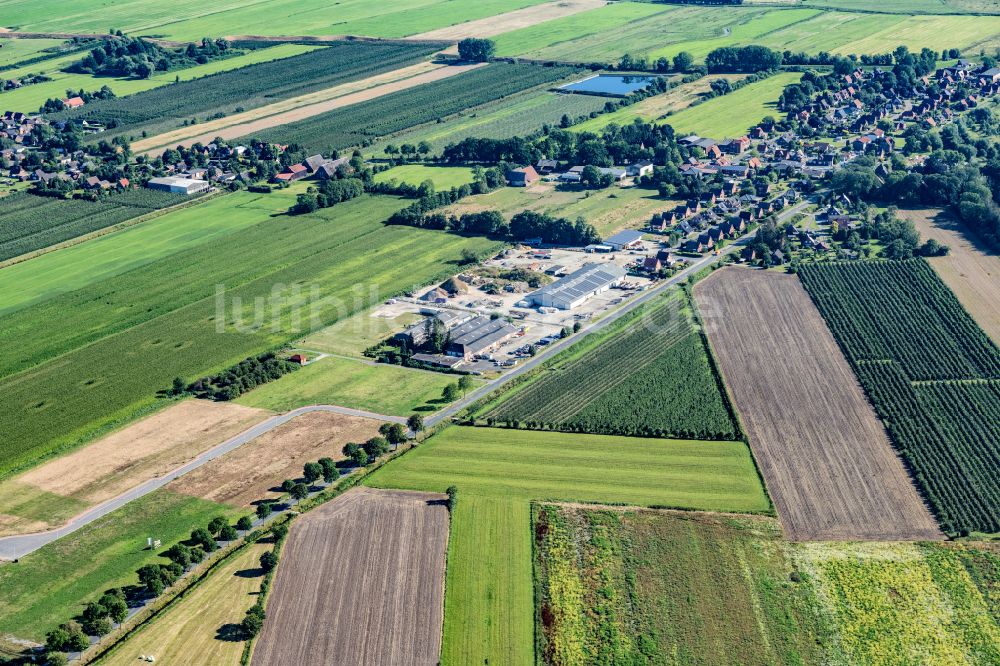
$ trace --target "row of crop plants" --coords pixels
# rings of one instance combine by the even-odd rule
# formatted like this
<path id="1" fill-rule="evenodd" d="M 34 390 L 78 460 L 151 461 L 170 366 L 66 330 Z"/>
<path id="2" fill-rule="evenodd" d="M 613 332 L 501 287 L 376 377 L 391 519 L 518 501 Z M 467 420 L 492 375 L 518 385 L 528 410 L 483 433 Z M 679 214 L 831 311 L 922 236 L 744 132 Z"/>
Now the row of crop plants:
<path id="1" fill-rule="evenodd" d="M 54 115 L 56 119 L 87 119 L 110 125 L 110 131 L 100 135 L 105 139 L 112 135 L 128 134 L 137 135 L 144 130 L 161 124 L 165 121 L 231 113 L 241 109 L 248 109 L 368 77 L 419 62 L 435 50 L 436 46 L 425 44 L 337 42 L 322 48 L 292 57 L 261 63 L 192 80 L 171 84 L 133 95 L 90 103 L 79 111 L 69 111 Z"/>
<path id="2" fill-rule="evenodd" d="M 692 322 L 685 294 L 677 291 L 630 320 L 622 330 L 616 329 L 598 345 L 582 353 L 572 349 L 558 357 L 525 386 L 501 397 L 498 404 L 483 414 L 488 423 L 508 426 L 641 436 L 672 436 L 707 439 L 732 439 L 739 436 L 739 431 L 709 362 L 706 349 Z"/>
<path id="3" fill-rule="evenodd" d="M 945 530 L 951 533 L 1000 532 L 1000 424 L 1000 351 L 969 315 L 923 259 L 901 262 L 815 264 L 803 267 L 800 277 L 844 351 L 890 435 Z"/>
<path id="4" fill-rule="evenodd" d="M 186 200 L 184 195 L 147 190 L 135 190 L 106 195 L 95 201 L 73 200 L 37 196 L 26 193 L 18 193 L 0 198 L 0 261 L 21 255 L 115 225 L 154 210 L 178 204 Z"/>
<path id="5" fill-rule="evenodd" d="M 531 65 L 496 63 L 451 77 L 332 111 L 271 129 L 254 136 L 267 141 L 301 145 L 310 151 L 330 152 L 350 146 L 365 145 L 379 138 L 425 123 L 433 122 L 473 107 L 564 78 L 575 70 L 568 67 L 546 67 Z"/>

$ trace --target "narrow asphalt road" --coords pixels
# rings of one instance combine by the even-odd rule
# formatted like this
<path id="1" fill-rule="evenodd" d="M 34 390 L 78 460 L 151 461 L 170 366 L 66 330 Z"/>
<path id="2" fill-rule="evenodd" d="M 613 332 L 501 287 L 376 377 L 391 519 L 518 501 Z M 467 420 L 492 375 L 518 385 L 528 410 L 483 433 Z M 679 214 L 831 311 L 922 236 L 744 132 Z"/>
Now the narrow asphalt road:
<path id="1" fill-rule="evenodd" d="M 78 515 L 61 527 L 43 532 L 0 538 L 0 560 L 15 560 L 63 537 L 182 476 L 295 418 L 308 412 L 328 412 L 405 424 L 407 419 L 331 405 L 313 405 L 300 408 L 269 418 L 198 456 L 186 464 L 162 476 L 152 479 Z M 666 290 L 726 255 L 743 247 L 755 236 L 751 233 L 724 248 L 719 255 L 709 254 L 699 259 L 677 274 L 629 300 L 622 306 L 569 338 L 552 343 L 543 354 L 533 357 L 518 367 L 479 388 L 442 410 L 427 418 L 425 422 L 429 428 L 451 418 L 493 390 L 531 371 L 560 351 L 590 335 L 598 333 L 626 314 L 657 297 Z M 779 222 L 800 211 L 811 202 L 804 201 L 778 215 Z"/>
<path id="2" fill-rule="evenodd" d="M 147 494 L 262 435 L 304 414 L 312 412 L 328 412 L 404 424 L 405 418 L 378 414 L 366 411 L 330 405 L 314 405 L 299 408 L 270 418 L 255 425 L 243 432 L 204 452 L 184 465 L 175 469 L 164 475 L 147 481 L 76 516 L 63 526 L 49 531 L 0 538 L 0 560 L 13 560 L 24 556 L 58 539 L 68 535 L 88 524 Z"/>

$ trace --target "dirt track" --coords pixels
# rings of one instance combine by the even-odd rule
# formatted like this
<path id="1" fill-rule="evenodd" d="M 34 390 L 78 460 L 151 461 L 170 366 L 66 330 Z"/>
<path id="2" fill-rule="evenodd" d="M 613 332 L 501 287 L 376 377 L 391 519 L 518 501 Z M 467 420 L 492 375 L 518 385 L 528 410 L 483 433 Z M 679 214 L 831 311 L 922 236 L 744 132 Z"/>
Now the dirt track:
<path id="1" fill-rule="evenodd" d="M 734 267 L 721 269 L 694 288 L 708 336 L 788 538 L 792 540 L 930 540 L 944 538 L 916 490 L 836 342 L 799 280 L 790 275 Z"/>
<path id="2" fill-rule="evenodd" d="M 950 215 L 940 210 L 930 209 L 926 210 L 900 210 L 900 216 L 913 221 L 923 238 L 932 238 L 950 247 L 948 256 L 929 258 L 929 262 L 938 274 L 983 329 L 996 343 L 1000 345 L 1000 257 L 978 242 Z"/>
<path id="3" fill-rule="evenodd" d="M 470 37 L 489 37 L 589 10 L 598 8 L 607 4 L 606 0 L 558 0 L 553 2 L 532 6 L 498 15 L 475 20 L 414 35 L 407 39 L 418 40 L 441 40 L 455 41 Z"/>
<path id="4" fill-rule="evenodd" d="M 135 142 L 131 146 L 136 153 L 154 154 L 179 145 L 189 146 L 197 142 L 208 143 L 219 137 L 230 140 L 314 116 L 333 110 L 460 74 L 483 65 L 438 65 L 430 63 L 419 64 L 378 75 L 365 80 L 352 82 L 300 97 L 286 100 L 216 120 L 179 129 Z"/>
<path id="5" fill-rule="evenodd" d="M 339 666 L 430 666 L 438 663 L 442 628 L 444 579 L 449 517 L 440 494 L 358 488 L 294 521 L 282 553 L 262 632 L 255 646 L 251 663 L 255 666 L 297 666 L 301 664 Z"/>

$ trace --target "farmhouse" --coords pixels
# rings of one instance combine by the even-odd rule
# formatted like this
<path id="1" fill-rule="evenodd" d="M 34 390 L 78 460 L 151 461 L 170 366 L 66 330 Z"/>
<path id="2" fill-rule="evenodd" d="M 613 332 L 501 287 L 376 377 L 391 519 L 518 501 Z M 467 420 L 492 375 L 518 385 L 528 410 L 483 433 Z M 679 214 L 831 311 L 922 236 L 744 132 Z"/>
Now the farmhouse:
<path id="1" fill-rule="evenodd" d="M 62 100 L 63 106 L 68 109 L 73 109 L 81 107 L 85 104 L 84 100 L 80 96 L 75 96 Z"/>
<path id="2" fill-rule="evenodd" d="M 426 343 L 437 324 L 444 330 L 447 330 L 470 321 L 474 315 L 469 313 L 450 310 L 441 310 L 410 326 L 403 331 L 393 336 L 394 340 L 405 343 L 411 348 L 416 348 Z"/>
<path id="3" fill-rule="evenodd" d="M 603 264 L 588 263 L 567 276 L 529 294 L 524 303 L 539 307 L 552 307 L 564 310 L 568 310 L 578 307 L 588 299 L 607 290 L 621 282 L 625 276 L 625 271 L 617 265 L 609 263 Z"/>
<path id="4" fill-rule="evenodd" d="M 187 178 L 178 176 L 168 176 L 166 177 L 153 178 L 148 181 L 147 186 L 151 189 L 175 193 L 190 195 L 205 191 L 210 187 L 208 181 Z"/>
<path id="5" fill-rule="evenodd" d="M 614 250 L 623 250 L 632 249 L 640 246 L 643 234 L 639 231 L 633 230 L 626 230 L 617 233 L 605 240 L 604 244 L 609 246 Z"/>
<path id="6" fill-rule="evenodd" d="M 525 187 L 539 180 L 540 176 L 532 166 L 511 170 L 507 175 L 510 186 L 517 187 Z"/>

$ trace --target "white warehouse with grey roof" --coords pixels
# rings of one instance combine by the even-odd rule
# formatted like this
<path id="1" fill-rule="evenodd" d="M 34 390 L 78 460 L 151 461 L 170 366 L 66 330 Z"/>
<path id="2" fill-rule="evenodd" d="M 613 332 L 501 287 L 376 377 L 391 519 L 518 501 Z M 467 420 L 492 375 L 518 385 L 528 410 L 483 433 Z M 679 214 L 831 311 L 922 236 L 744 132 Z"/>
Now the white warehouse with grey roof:
<path id="1" fill-rule="evenodd" d="M 528 305 L 538 307 L 549 307 L 565 310 L 573 309 L 581 305 L 588 299 L 601 293 L 622 282 L 626 275 L 625 270 L 613 263 L 588 263 L 572 273 L 527 295 L 525 299 Z"/>

